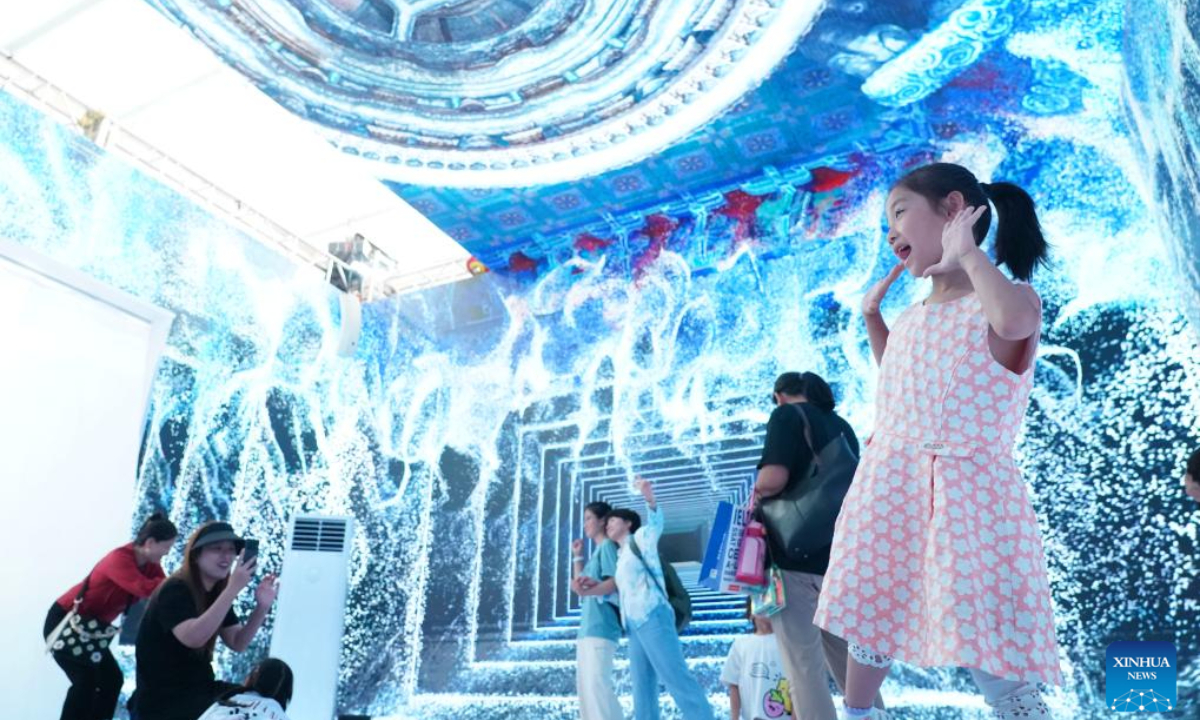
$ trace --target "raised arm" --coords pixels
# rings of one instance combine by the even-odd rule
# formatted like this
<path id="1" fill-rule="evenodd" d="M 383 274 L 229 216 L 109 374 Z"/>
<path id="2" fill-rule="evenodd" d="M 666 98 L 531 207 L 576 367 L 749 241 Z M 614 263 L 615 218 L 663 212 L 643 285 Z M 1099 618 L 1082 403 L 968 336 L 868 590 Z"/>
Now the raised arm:
<path id="1" fill-rule="evenodd" d="M 248 585 L 253 575 L 256 563 L 253 559 L 248 563 L 242 564 L 242 555 L 239 554 L 237 563 L 229 578 L 227 585 L 209 607 L 199 616 L 182 621 L 172 627 L 172 633 L 180 643 L 189 648 L 196 649 L 203 647 L 221 630 L 221 626 L 239 593 Z"/>
<path id="2" fill-rule="evenodd" d="M 970 278 L 992 330 L 1002 341 L 1017 342 L 1026 340 L 1038 332 L 1041 324 L 1041 303 L 1035 291 L 1028 284 L 1012 282 L 981 250 L 977 248 L 962 258 L 962 266 Z"/>
<path id="3" fill-rule="evenodd" d="M 942 260 L 926 270 L 926 276 L 961 268 L 968 275 L 992 330 L 1001 339 L 1007 341 L 1022 341 L 1032 336 L 1039 330 L 1041 322 L 1041 305 L 1036 293 L 1028 285 L 1010 280 L 975 243 L 972 228 L 988 207 L 984 205 L 977 207 L 966 207 L 955 215 L 944 227 L 942 240 L 943 250 Z"/>
<path id="4" fill-rule="evenodd" d="M 278 578 L 273 575 L 267 575 L 260 582 L 255 591 L 256 607 L 245 623 L 227 626 L 221 629 L 221 638 L 225 645 L 236 652 L 241 652 L 247 649 L 268 615 L 278 593 Z"/>
<path id="5" fill-rule="evenodd" d="M 663 529 L 664 521 L 663 515 L 657 506 L 653 483 L 638 476 L 635 480 L 634 486 L 643 497 L 647 505 L 648 510 L 646 523 L 634 534 L 639 546 L 644 549 L 650 546 L 656 546 Z"/>
<path id="6" fill-rule="evenodd" d="M 870 288 L 863 298 L 862 311 L 872 352 L 877 364 L 881 363 L 889 335 L 889 330 L 882 317 L 881 310 L 882 301 L 892 285 L 905 269 L 903 262 L 898 262 L 887 275 Z"/>

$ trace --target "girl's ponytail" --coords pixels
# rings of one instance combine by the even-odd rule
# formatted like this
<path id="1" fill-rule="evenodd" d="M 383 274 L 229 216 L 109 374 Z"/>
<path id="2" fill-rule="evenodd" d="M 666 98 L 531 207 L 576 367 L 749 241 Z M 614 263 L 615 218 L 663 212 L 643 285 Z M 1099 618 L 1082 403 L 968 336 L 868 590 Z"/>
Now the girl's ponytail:
<path id="1" fill-rule="evenodd" d="M 952 192 L 960 192 L 968 206 L 985 206 L 990 198 L 996 209 L 997 225 L 995 240 L 997 264 L 1005 264 L 1016 279 L 1028 281 L 1037 266 L 1045 263 L 1048 252 L 1048 245 L 1042 233 L 1036 214 L 1032 198 L 1021 188 L 1011 183 L 979 183 L 973 173 L 962 166 L 951 163 L 933 163 L 911 170 L 895 184 L 925 197 L 935 208 Z M 994 214 L 989 209 L 979 218 L 972 230 L 977 244 L 983 243 Z"/>
<path id="2" fill-rule="evenodd" d="M 999 182 L 995 183 L 981 183 L 982 188 L 997 210 L 997 224 L 995 236 L 995 251 L 997 263 L 1006 265 L 1014 277 L 1027 282 L 1036 267 L 1045 263 L 1048 252 L 1048 244 L 1043 235 L 1036 213 L 1033 200 L 1023 189 L 1013 183 Z"/>

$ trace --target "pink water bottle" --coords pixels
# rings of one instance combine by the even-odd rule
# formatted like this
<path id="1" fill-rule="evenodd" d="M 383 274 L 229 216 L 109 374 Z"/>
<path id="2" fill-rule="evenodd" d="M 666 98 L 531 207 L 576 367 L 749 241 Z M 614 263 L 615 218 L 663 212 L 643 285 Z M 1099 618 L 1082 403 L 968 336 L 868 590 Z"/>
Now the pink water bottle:
<path id="1" fill-rule="evenodd" d="M 737 581 L 752 586 L 760 587 L 766 585 L 765 564 L 766 551 L 765 528 L 761 523 L 750 519 L 745 525 L 740 546 L 735 577 Z"/>

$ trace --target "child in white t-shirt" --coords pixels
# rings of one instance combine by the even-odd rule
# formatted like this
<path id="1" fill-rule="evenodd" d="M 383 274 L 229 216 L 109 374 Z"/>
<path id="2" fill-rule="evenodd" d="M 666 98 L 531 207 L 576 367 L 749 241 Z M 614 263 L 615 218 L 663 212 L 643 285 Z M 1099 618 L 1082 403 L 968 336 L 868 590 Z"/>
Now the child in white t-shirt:
<path id="1" fill-rule="evenodd" d="M 226 693 L 205 712 L 199 720 L 289 720 L 285 711 L 291 699 L 293 690 L 293 675 L 289 666 L 281 660 L 269 657 L 253 669 L 244 686 Z"/>
<path id="2" fill-rule="evenodd" d="M 754 633 L 736 639 L 730 649 L 721 676 L 721 682 L 728 686 L 730 698 L 731 720 L 792 720 L 792 703 L 788 682 L 784 673 L 777 640 L 773 634 L 769 618 L 752 614 L 747 600 L 747 616 L 753 623 Z"/>

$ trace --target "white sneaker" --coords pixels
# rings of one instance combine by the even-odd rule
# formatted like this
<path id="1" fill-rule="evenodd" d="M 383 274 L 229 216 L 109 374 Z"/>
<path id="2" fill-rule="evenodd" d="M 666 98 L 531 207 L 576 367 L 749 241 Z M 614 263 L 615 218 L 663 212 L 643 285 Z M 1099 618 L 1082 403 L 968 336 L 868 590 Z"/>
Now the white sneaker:
<path id="1" fill-rule="evenodd" d="M 1015 693 L 1007 697 L 1002 698 L 992 706 L 993 713 L 996 720 L 1052 720 L 1052 714 L 1043 699 L 1039 690 L 1035 686 L 1025 691 Z"/>

